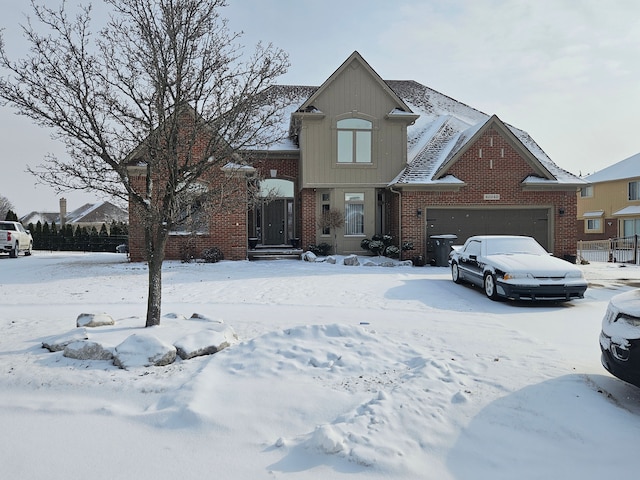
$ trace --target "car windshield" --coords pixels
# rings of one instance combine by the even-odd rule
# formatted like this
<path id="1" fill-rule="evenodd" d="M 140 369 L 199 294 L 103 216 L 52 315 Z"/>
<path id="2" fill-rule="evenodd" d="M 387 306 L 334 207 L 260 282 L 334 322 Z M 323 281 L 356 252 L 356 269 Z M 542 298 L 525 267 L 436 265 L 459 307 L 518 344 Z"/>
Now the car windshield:
<path id="1" fill-rule="evenodd" d="M 521 238 L 494 238 L 486 240 L 486 255 L 511 254 L 524 254 L 543 255 L 547 254 L 546 250 L 533 239 L 526 237 Z"/>

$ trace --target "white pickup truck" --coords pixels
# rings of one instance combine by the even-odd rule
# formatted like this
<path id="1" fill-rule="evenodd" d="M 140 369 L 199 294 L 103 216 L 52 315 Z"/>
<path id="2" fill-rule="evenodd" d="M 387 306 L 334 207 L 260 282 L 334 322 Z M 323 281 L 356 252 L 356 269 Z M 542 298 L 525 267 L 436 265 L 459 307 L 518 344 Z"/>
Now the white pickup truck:
<path id="1" fill-rule="evenodd" d="M 26 255 L 30 255 L 33 247 L 33 240 L 30 232 L 26 230 L 20 222 L 6 221 L 0 221 L 0 252 L 8 252 L 11 258 L 16 258 L 21 250 Z"/>

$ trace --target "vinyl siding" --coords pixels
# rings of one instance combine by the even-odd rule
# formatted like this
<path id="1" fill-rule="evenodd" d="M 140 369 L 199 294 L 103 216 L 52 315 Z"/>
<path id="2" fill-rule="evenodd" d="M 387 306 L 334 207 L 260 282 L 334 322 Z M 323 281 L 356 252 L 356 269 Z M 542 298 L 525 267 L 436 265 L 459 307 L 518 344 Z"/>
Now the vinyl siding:
<path id="1" fill-rule="evenodd" d="M 388 120 L 384 117 L 397 106 L 392 98 L 369 73 L 358 62 L 354 62 L 355 67 L 346 68 L 318 97 L 314 102 L 314 106 L 325 114 L 323 119 L 304 120 L 300 137 L 302 165 L 302 178 L 301 187 L 306 188 L 320 188 L 342 185 L 384 186 L 397 175 L 406 162 L 406 126 L 402 123 Z M 366 119 L 373 122 L 372 140 L 372 164 L 337 164 L 337 135 L 336 124 L 337 120 L 352 116 Z"/>

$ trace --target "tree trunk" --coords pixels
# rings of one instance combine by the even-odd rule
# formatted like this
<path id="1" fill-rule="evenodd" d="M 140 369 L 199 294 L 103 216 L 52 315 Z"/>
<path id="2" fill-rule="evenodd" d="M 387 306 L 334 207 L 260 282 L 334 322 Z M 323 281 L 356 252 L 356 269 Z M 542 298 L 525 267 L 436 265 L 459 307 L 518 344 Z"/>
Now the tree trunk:
<path id="1" fill-rule="evenodd" d="M 155 326 L 160 325 L 161 317 L 162 283 L 162 267 L 164 259 L 167 236 L 167 231 L 160 226 L 158 231 L 152 228 L 146 228 L 147 246 L 148 274 L 148 297 L 146 323 L 145 327 Z"/>
<path id="2" fill-rule="evenodd" d="M 160 324 L 161 314 L 162 281 L 162 261 L 158 261 L 150 259 L 148 263 L 148 297 L 146 323 L 145 327 L 156 326 Z"/>

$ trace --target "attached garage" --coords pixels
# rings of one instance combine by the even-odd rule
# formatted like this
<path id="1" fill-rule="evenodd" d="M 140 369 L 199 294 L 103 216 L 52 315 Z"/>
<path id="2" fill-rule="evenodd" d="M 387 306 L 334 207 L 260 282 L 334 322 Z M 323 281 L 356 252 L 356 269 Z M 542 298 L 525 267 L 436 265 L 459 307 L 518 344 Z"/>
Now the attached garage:
<path id="1" fill-rule="evenodd" d="M 469 237 L 475 235 L 500 234 L 524 235 L 533 237 L 548 250 L 552 250 L 551 240 L 552 225 L 550 225 L 551 207 L 540 207 L 524 208 L 520 206 L 512 208 L 474 208 L 470 207 L 430 208 L 426 209 L 426 239 L 433 235 L 455 234 L 458 238 L 457 243 L 462 244 Z"/>

